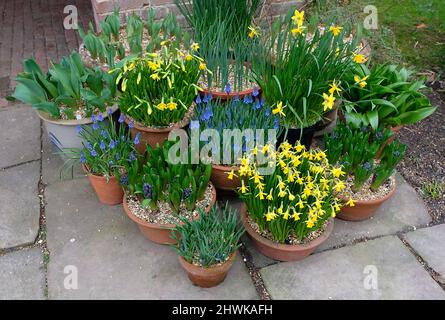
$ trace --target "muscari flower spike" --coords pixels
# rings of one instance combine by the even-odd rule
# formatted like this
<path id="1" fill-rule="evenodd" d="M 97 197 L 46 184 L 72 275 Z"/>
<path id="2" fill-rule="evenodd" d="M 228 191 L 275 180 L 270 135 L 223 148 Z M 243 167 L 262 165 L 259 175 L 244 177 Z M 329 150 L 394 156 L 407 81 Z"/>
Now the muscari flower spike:
<path id="1" fill-rule="evenodd" d="M 129 126 L 130 129 L 134 127 L 134 126 L 133 122 L 130 122 L 128 126 Z"/>
<path id="2" fill-rule="evenodd" d="M 148 183 L 144 183 L 143 186 L 143 194 L 145 199 L 151 199 L 153 194 L 152 195 L 153 191 L 153 190 L 152 186 Z"/>
<path id="3" fill-rule="evenodd" d="M 97 153 L 94 149 L 92 150 L 91 151 L 91 156 L 95 157 L 96 155 L 97 157 Z"/>
<path id="4" fill-rule="evenodd" d="M 136 154 L 135 156 L 134 152 L 130 152 L 129 157 L 129 162 L 132 162 L 136 160 Z"/>
<path id="5" fill-rule="evenodd" d="M 188 199 L 190 196 L 192 192 L 192 190 L 189 186 L 187 189 L 186 187 L 183 191 L 183 199 Z"/>
<path id="6" fill-rule="evenodd" d="M 108 108 L 107 111 L 108 115 L 111 116 L 113 112 L 112 109 L 113 108 Z"/>
<path id="7" fill-rule="evenodd" d="M 105 130 L 102 129 L 101 132 L 102 137 L 106 138 L 107 134 Z"/>
<path id="8" fill-rule="evenodd" d="M 259 95 L 259 91 L 257 87 L 255 86 L 253 90 L 253 97 L 257 97 Z"/>
<path id="9" fill-rule="evenodd" d="M 196 103 L 199 104 L 202 102 L 201 95 L 200 97 L 199 93 L 195 100 Z"/>
<path id="10" fill-rule="evenodd" d="M 93 130 L 97 130 L 99 127 L 98 123 L 96 120 L 93 124 Z"/>
<path id="11" fill-rule="evenodd" d="M 115 145 L 114 141 L 112 139 L 109 144 L 109 148 L 112 149 L 114 149 Z"/>
<path id="12" fill-rule="evenodd" d="M 124 115 L 121 113 L 119 118 L 118 121 L 119 123 L 123 123 L 125 119 Z"/>
<path id="13" fill-rule="evenodd" d="M 103 140 L 102 140 L 100 144 L 100 149 L 103 150 L 107 147 L 106 146 Z"/>
<path id="14" fill-rule="evenodd" d="M 84 164 L 86 162 L 85 155 L 82 153 L 81 152 L 80 159 L 80 163 Z"/>
<path id="15" fill-rule="evenodd" d="M 134 140 L 134 144 L 137 145 L 140 143 L 140 135 L 141 134 L 137 133 Z"/>
<path id="16" fill-rule="evenodd" d="M 227 83 L 224 90 L 226 93 L 226 94 L 230 94 L 231 90 L 231 85 L 228 83 Z"/>
<path id="17" fill-rule="evenodd" d="M 125 174 L 121 176 L 120 179 L 120 183 L 125 186 L 128 185 L 128 176 Z"/>
<path id="18" fill-rule="evenodd" d="M 99 114 L 97 119 L 98 119 L 99 122 L 103 121 L 103 117 L 102 114 Z"/>

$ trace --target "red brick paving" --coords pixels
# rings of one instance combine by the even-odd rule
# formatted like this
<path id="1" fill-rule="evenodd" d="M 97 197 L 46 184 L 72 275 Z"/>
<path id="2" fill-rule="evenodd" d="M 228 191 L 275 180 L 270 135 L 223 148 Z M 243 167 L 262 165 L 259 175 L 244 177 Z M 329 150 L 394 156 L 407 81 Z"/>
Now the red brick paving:
<path id="1" fill-rule="evenodd" d="M 79 38 L 76 30 L 65 30 L 63 26 L 65 15 L 62 11 L 66 5 L 75 5 L 78 11 L 79 19 L 79 25 L 85 29 L 90 21 L 93 21 L 93 13 L 90 0 L 0 0 L 0 107 L 4 104 L 2 98 L 11 92 L 15 85 L 14 76 L 22 70 L 22 59 L 34 56 L 39 64 L 46 70 L 50 60 L 57 60 L 79 46 Z"/>

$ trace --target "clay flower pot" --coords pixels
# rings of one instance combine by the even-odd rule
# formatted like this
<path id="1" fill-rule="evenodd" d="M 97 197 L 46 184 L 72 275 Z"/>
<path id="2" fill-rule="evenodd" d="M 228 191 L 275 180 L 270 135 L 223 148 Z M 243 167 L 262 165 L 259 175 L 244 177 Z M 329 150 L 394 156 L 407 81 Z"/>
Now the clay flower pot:
<path id="1" fill-rule="evenodd" d="M 232 100 L 236 98 L 237 97 L 237 95 L 240 100 L 244 99 L 244 97 L 249 95 L 253 96 L 254 91 L 254 88 L 253 88 L 248 89 L 237 92 L 231 92 L 229 93 L 217 91 L 211 91 L 212 97 L 214 100 L 218 100 L 218 99 L 222 101 Z M 210 92 L 210 90 L 204 89 L 203 91 L 203 95 L 208 95 Z M 259 95 L 257 96 L 260 96 L 261 92 L 261 88 L 258 88 Z"/>
<path id="2" fill-rule="evenodd" d="M 131 122 L 133 126 L 130 130 L 131 138 L 134 140 L 137 134 L 139 133 L 139 137 L 140 143 L 135 146 L 138 152 L 142 155 L 146 150 L 146 145 L 148 144 L 154 148 L 158 143 L 161 147 L 166 139 L 167 140 L 170 133 L 172 131 L 175 129 L 181 129 L 189 125 L 190 119 L 191 114 L 193 113 L 194 105 L 186 112 L 184 119 L 168 127 L 163 128 L 147 127 L 140 124 L 136 122 L 127 115 L 125 115 L 125 121 L 128 126 Z"/>
<path id="3" fill-rule="evenodd" d="M 186 271 L 188 276 L 192 283 L 200 287 L 207 288 L 214 287 L 223 282 L 236 257 L 236 251 L 231 254 L 228 260 L 221 264 L 211 266 L 206 268 L 195 265 L 188 262 L 183 259 L 183 257 L 179 256 L 179 261 L 181 265 Z"/>
<path id="4" fill-rule="evenodd" d="M 324 242 L 325 242 L 330 235 L 333 229 L 334 223 L 333 219 L 328 220 L 327 227 L 321 235 L 315 239 L 305 244 L 292 245 L 276 243 L 263 237 L 252 228 L 247 220 L 247 214 L 246 205 L 243 203 L 240 210 L 241 220 L 244 227 L 247 233 L 251 239 L 255 247 L 264 255 L 275 260 L 282 261 L 297 261 L 303 259 L 313 253 L 316 248 Z"/>
<path id="5" fill-rule="evenodd" d="M 123 190 L 115 176 L 111 176 L 107 182 L 106 176 L 101 176 L 92 174 L 88 168 L 83 164 L 82 167 L 87 176 L 101 203 L 108 205 L 116 205 L 122 203 L 123 194 Z"/>
<path id="6" fill-rule="evenodd" d="M 239 177 L 234 176 L 232 181 L 228 179 L 228 174 L 232 169 L 236 173 L 240 168 L 236 166 L 230 166 L 214 164 L 212 166 L 211 180 L 214 186 L 218 189 L 231 191 L 235 190 L 241 186 L 241 181 Z"/>
<path id="7" fill-rule="evenodd" d="M 395 183 L 393 189 L 382 198 L 373 200 L 354 200 L 355 204 L 353 207 L 349 206 L 343 206 L 341 210 L 336 217 L 343 220 L 352 221 L 360 221 L 368 219 L 375 214 L 376 210 L 385 202 L 391 198 L 394 194 L 396 189 L 396 185 Z M 348 199 L 341 199 L 346 202 Z"/>
<path id="8" fill-rule="evenodd" d="M 143 220 L 134 215 L 130 210 L 127 203 L 126 198 L 126 194 L 123 197 L 123 208 L 128 217 L 136 223 L 143 234 L 149 240 L 159 244 L 175 244 L 176 242 L 171 238 L 171 234 L 175 228 L 175 224 L 167 224 L 151 223 Z M 207 214 L 216 201 L 216 190 L 212 184 L 212 190 L 213 192 L 212 197 L 211 204 L 204 209 Z M 195 216 L 194 219 L 198 218 L 198 216 Z"/>

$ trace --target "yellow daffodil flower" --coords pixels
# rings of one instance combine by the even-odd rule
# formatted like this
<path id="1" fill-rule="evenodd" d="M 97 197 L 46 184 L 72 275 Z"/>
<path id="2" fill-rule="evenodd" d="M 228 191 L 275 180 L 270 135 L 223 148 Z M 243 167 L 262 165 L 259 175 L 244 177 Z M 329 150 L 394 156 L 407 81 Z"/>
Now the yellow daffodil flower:
<path id="1" fill-rule="evenodd" d="M 340 26 L 330 26 L 329 31 L 332 32 L 332 33 L 334 37 L 338 36 L 341 32 L 343 28 Z"/>
<path id="2" fill-rule="evenodd" d="M 278 102 L 276 106 L 272 111 L 273 115 L 278 114 L 281 116 L 285 117 L 285 113 L 283 111 L 284 107 L 283 109 L 283 104 L 280 100 L 280 102 Z"/>
<path id="3" fill-rule="evenodd" d="M 196 43 L 192 43 L 191 48 L 192 50 L 197 51 L 198 51 L 200 47 L 199 48 L 199 44 L 195 42 Z"/>
<path id="4" fill-rule="evenodd" d="M 238 177 L 234 172 L 234 170 L 229 171 L 231 172 L 226 172 L 227 175 L 228 173 L 228 178 L 229 180 L 233 180 L 234 175 L 235 176 Z"/>
<path id="5" fill-rule="evenodd" d="M 192 55 L 188 54 L 185 56 L 185 60 L 187 61 L 191 61 L 193 59 Z"/>
<path id="6" fill-rule="evenodd" d="M 330 86 L 329 92 L 332 96 L 335 92 L 338 96 L 342 90 L 339 88 L 338 83 L 337 84 L 335 80 L 334 80 L 332 84 Z"/>
<path id="7" fill-rule="evenodd" d="M 261 189 L 257 195 L 257 198 L 258 196 L 260 200 L 264 200 L 266 195 L 266 193 L 264 193 Z"/>
<path id="8" fill-rule="evenodd" d="M 304 16 L 305 12 L 304 11 L 300 11 L 296 10 L 295 9 L 294 14 L 291 19 L 295 25 L 300 26 L 303 24 L 304 20 Z"/>
<path id="9" fill-rule="evenodd" d="M 356 206 L 355 205 L 355 203 L 353 199 L 351 197 L 345 205 L 352 207 Z"/>
<path id="10" fill-rule="evenodd" d="M 273 193 L 273 191 L 272 188 L 266 198 L 267 200 L 272 201 L 273 199 L 272 191 Z"/>
<path id="11" fill-rule="evenodd" d="M 243 179 L 241 182 L 242 183 L 241 187 L 238 188 L 239 191 L 243 194 L 248 192 L 248 187 L 245 186 L 244 181 Z"/>
<path id="12" fill-rule="evenodd" d="M 200 62 L 199 67 L 200 70 L 206 70 L 206 67 L 207 69 L 206 63 L 202 62 Z"/>
<path id="13" fill-rule="evenodd" d="M 340 181 L 336 183 L 334 187 L 335 191 L 339 192 L 345 189 L 346 187 L 343 181 Z"/>
<path id="14" fill-rule="evenodd" d="M 361 78 L 357 75 L 355 75 L 354 78 L 355 83 L 358 84 L 359 84 L 360 88 L 365 88 L 367 84 L 366 80 L 367 80 L 369 76 L 364 76 L 366 77 Z"/>
<path id="15" fill-rule="evenodd" d="M 358 64 L 366 63 L 367 59 L 363 54 L 353 54 L 353 61 Z"/>
<path id="16" fill-rule="evenodd" d="M 296 37 L 296 36 L 300 34 L 301 35 L 302 35 L 305 29 L 305 27 L 301 26 L 296 27 L 298 28 L 292 28 L 291 31 L 292 36 Z"/>
<path id="17" fill-rule="evenodd" d="M 345 173 L 342 169 L 341 167 L 335 167 L 332 169 L 332 173 L 335 178 L 339 178 L 345 175 Z"/>
<path id="18" fill-rule="evenodd" d="M 293 211 L 293 213 L 291 217 L 295 220 L 293 221 L 297 221 L 300 220 L 300 215 L 302 214 L 298 212 L 294 209 L 292 209 Z"/>
<path id="19" fill-rule="evenodd" d="M 258 31 L 254 28 L 255 27 L 249 26 L 248 29 L 249 30 L 248 37 L 252 39 L 259 36 L 259 35 Z"/>
<path id="20" fill-rule="evenodd" d="M 167 107 L 167 105 L 163 102 L 160 103 L 155 107 L 162 111 L 166 109 Z"/>
<path id="21" fill-rule="evenodd" d="M 308 228 L 312 228 L 314 225 L 314 221 L 311 219 L 310 219 L 306 221 L 306 227 Z"/>
<path id="22" fill-rule="evenodd" d="M 161 79 L 158 73 L 153 73 L 155 74 L 150 75 L 150 78 L 156 81 L 159 81 Z"/>
<path id="23" fill-rule="evenodd" d="M 334 94 L 327 95 L 326 93 L 323 93 L 324 102 L 323 103 L 323 110 L 325 111 L 333 109 L 334 103 L 336 98 L 332 95 Z"/>
<path id="24" fill-rule="evenodd" d="M 266 222 L 267 220 L 268 222 L 273 220 L 275 219 L 277 215 L 276 214 L 273 210 L 271 211 L 270 212 L 268 208 L 268 211 L 266 215 L 265 214 L 266 218 Z"/>
<path id="25" fill-rule="evenodd" d="M 176 103 L 172 101 L 171 101 L 167 104 L 167 108 L 171 111 L 176 110 L 177 108 L 177 103 Z"/>
<path id="26" fill-rule="evenodd" d="M 293 201 L 295 198 L 296 197 L 292 194 L 291 193 L 288 189 L 288 195 L 289 201 Z"/>

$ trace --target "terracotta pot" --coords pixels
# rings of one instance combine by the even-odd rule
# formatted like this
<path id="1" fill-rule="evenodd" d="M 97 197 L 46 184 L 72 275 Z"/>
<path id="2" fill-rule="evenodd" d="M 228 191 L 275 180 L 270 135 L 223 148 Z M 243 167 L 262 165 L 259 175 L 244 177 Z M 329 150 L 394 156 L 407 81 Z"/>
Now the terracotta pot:
<path id="1" fill-rule="evenodd" d="M 232 169 L 236 173 L 240 168 L 236 166 L 230 166 L 213 164 L 212 167 L 211 181 L 216 188 L 222 190 L 234 191 L 241 186 L 241 181 L 239 177 L 234 176 L 232 181 L 228 179 L 228 174 Z"/>
<path id="2" fill-rule="evenodd" d="M 362 221 L 368 219 L 374 215 L 376 211 L 384 202 L 388 200 L 394 195 L 396 188 L 396 184 L 394 184 L 394 188 L 387 194 L 383 198 L 374 200 L 358 200 L 354 201 L 355 205 L 354 207 L 346 206 L 342 207 L 341 211 L 336 215 L 340 219 L 350 221 Z M 346 199 L 342 199 L 344 202 L 349 201 Z"/>
<path id="3" fill-rule="evenodd" d="M 168 139 L 169 133 L 175 129 L 181 129 L 185 127 L 189 124 L 191 115 L 193 112 L 194 104 L 185 115 L 183 120 L 169 127 L 163 128 L 156 128 L 146 127 L 136 122 L 129 116 L 125 115 L 125 121 L 128 125 L 131 121 L 133 124 L 133 128 L 130 129 L 131 138 L 134 140 L 138 132 L 140 135 L 139 137 L 140 143 L 135 146 L 138 152 L 142 155 L 146 150 L 146 145 L 148 144 L 154 148 L 158 143 L 161 147 L 163 145 L 164 141 Z"/>
<path id="4" fill-rule="evenodd" d="M 395 137 L 400 130 L 405 126 L 403 125 L 398 125 L 400 126 L 390 127 L 390 129 L 393 134 L 393 135 L 389 137 L 387 141 L 381 146 L 377 153 L 375 158 L 378 159 L 379 159 L 383 151 L 387 144 L 390 144 L 394 141 Z"/>
<path id="5" fill-rule="evenodd" d="M 228 95 L 226 92 L 212 91 L 212 98 L 216 100 L 217 99 L 223 101 L 235 99 L 237 95 L 241 101 L 244 97 L 248 95 L 253 96 L 254 88 L 250 88 L 242 91 L 236 92 L 230 92 Z M 207 95 L 211 92 L 208 90 L 204 90 L 202 94 Z M 259 93 L 258 97 L 259 97 L 261 93 L 261 89 L 259 87 L 258 90 Z"/>
<path id="6" fill-rule="evenodd" d="M 246 231 L 256 248 L 264 255 L 275 260 L 284 261 L 297 261 L 303 259 L 313 253 L 316 248 L 324 242 L 325 242 L 330 235 L 333 229 L 334 223 L 333 219 L 328 220 L 328 223 L 325 231 L 320 236 L 306 244 L 302 244 L 292 245 L 276 243 L 261 236 L 252 228 L 247 220 L 247 214 L 246 205 L 243 203 L 240 210 L 241 220 Z"/>
<path id="7" fill-rule="evenodd" d="M 107 205 L 116 205 L 122 203 L 123 194 L 123 190 L 118 181 L 116 177 L 111 176 L 108 182 L 105 176 L 101 176 L 92 174 L 88 168 L 83 164 L 82 167 L 98 197 L 100 202 Z"/>
<path id="8" fill-rule="evenodd" d="M 179 255 L 179 261 L 181 265 L 186 271 L 188 276 L 192 283 L 200 287 L 207 288 L 214 287 L 223 282 L 236 257 L 236 252 L 232 253 L 227 261 L 223 263 L 218 265 L 214 265 L 207 268 L 197 266 L 186 261 Z"/>
<path id="9" fill-rule="evenodd" d="M 130 210 L 127 203 L 126 198 L 126 194 L 123 197 L 123 208 L 128 217 L 135 222 L 138 226 L 140 230 L 146 238 L 156 243 L 161 244 L 175 244 L 176 242 L 171 238 L 171 234 L 176 226 L 173 224 L 166 224 L 150 223 L 143 220 L 134 215 Z M 213 185 L 211 183 L 213 192 L 211 204 L 205 208 L 205 212 L 209 212 L 216 201 L 216 191 Z M 195 219 L 199 217 L 196 215 Z"/>

